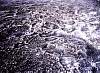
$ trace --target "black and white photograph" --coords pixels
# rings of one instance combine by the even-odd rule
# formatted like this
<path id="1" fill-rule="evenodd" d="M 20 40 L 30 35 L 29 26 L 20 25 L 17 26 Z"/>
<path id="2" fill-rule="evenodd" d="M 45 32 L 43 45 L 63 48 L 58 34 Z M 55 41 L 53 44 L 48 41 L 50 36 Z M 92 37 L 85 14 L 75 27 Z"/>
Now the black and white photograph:
<path id="1" fill-rule="evenodd" d="M 0 0 L 0 73 L 100 73 L 100 0 Z"/>

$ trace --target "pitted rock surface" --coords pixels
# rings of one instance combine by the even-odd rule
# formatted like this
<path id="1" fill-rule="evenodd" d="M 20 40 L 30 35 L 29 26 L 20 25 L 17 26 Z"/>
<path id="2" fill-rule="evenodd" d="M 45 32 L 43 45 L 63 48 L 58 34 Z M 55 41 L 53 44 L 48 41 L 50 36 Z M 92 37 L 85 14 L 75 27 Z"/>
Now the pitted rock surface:
<path id="1" fill-rule="evenodd" d="M 22 1 L 24 0 L 14 1 L 13 0 L 6 2 L 8 1 L 3 1 L 1 0 L 0 3 L 0 73 L 99 73 L 100 71 L 100 65 L 99 67 L 100 61 L 100 32 L 100 14 L 99 1 L 95 1 L 91 0 L 88 1 L 84 0 L 76 0 L 78 1 L 72 0 L 54 0 L 56 1 L 50 0 L 38 0 L 34 1 L 28 0 Z"/>

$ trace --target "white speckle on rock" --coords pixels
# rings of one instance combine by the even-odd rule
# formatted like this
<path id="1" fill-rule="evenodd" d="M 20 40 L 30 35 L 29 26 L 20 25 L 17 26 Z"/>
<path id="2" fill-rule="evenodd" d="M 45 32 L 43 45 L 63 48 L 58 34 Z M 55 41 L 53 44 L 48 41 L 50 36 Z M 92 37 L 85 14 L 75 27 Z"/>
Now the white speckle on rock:
<path id="1" fill-rule="evenodd" d="M 96 63 L 92 62 L 91 61 L 91 66 L 96 67 Z"/>
<path id="2" fill-rule="evenodd" d="M 96 15 L 98 13 L 95 11 L 91 11 L 90 10 L 89 15 Z"/>

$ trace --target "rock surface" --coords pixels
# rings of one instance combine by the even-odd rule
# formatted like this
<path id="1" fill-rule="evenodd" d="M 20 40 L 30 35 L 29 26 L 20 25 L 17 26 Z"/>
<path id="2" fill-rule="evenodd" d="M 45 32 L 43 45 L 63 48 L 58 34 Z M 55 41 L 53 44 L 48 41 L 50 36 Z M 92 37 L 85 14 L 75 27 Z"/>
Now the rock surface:
<path id="1" fill-rule="evenodd" d="M 100 9 L 98 4 L 97 3 L 97 7 L 93 1 L 79 0 L 75 1 L 75 0 L 68 1 L 70 0 L 54 0 L 56 1 L 50 0 L 41 1 L 37 0 L 32 2 L 28 1 L 25 2 L 21 1 L 10 1 L 12 2 L 8 4 L 1 2 L 0 9 L 0 73 L 99 73 L 100 71 L 100 40 Z"/>

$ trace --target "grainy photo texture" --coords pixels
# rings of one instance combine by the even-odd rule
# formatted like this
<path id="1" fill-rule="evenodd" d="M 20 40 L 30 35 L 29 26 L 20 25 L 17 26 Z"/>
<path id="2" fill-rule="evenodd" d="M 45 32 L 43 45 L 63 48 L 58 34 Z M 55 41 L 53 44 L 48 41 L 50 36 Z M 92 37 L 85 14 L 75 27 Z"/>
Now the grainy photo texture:
<path id="1" fill-rule="evenodd" d="M 100 73 L 100 0 L 0 0 L 0 73 Z"/>

